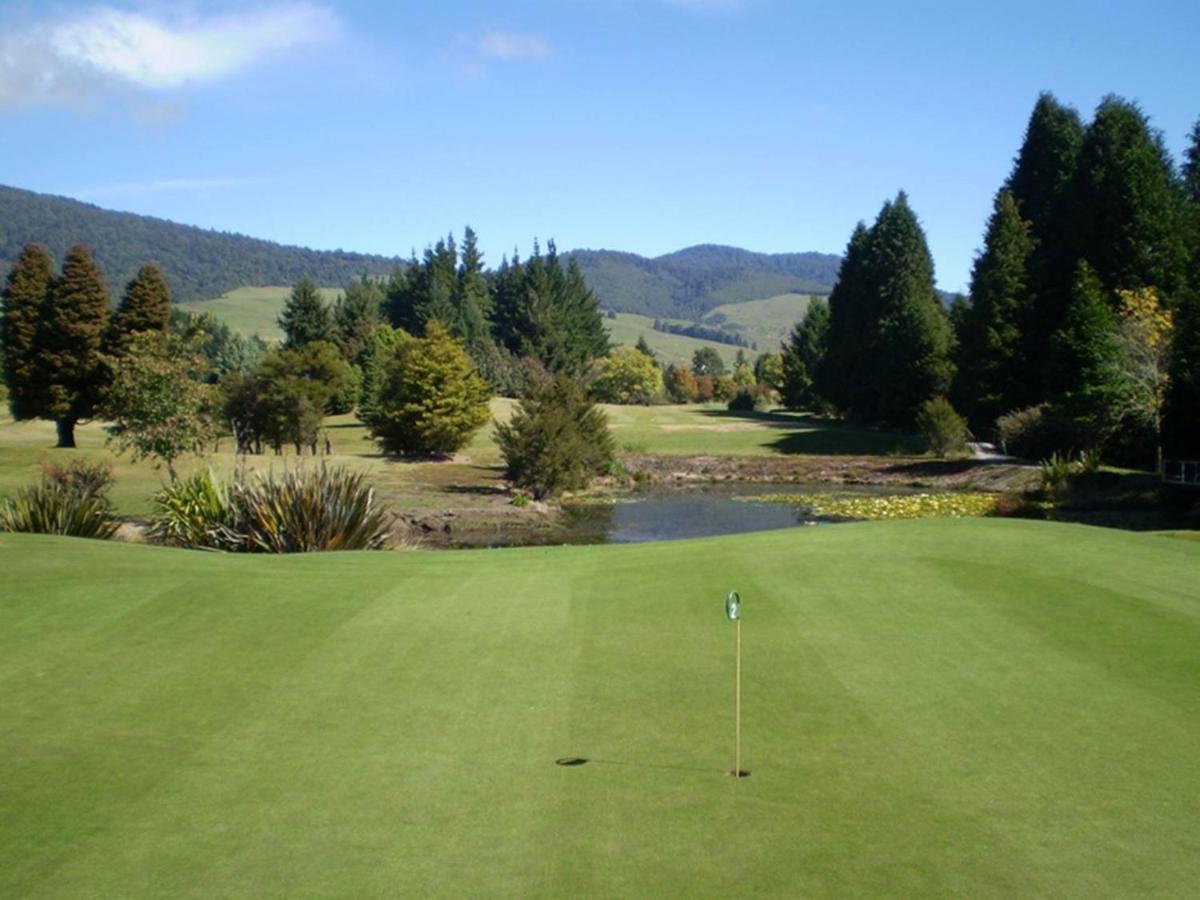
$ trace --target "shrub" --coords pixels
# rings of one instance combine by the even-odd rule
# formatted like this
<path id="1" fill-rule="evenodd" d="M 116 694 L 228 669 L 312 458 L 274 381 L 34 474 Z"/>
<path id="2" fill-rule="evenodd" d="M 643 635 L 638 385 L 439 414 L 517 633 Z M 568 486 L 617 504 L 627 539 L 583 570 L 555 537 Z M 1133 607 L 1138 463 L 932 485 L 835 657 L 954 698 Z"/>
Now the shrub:
<path id="1" fill-rule="evenodd" d="M 1032 459 L 1043 458 L 1063 449 L 1061 438 L 1061 428 L 1056 425 L 1051 408 L 1048 403 L 1009 412 L 998 419 L 996 425 L 999 439 L 1005 452 L 1012 455 Z"/>
<path id="2" fill-rule="evenodd" d="M 712 399 L 721 402 L 727 402 L 733 398 L 737 392 L 738 386 L 733 377 L 728 375 L 720 375 L 713 379 Z"/>
<path id="3" fill-rule="evenodd" d="M 231 551 L 285 553 L 379 548 L 387 536 L 383 512 L 375 506 L 373 490 L 365 484 L 363 473 L 323 466 L 318 470 L 294 469 L 276 477 L 272 472 L 227 486 L 211 471 L 195 474 L 160 492 L 155 499 L 160 511 L 150 532 L 161 541 L 178 546 Z"/>
<path id="4" fill-rule="evenodd" d="M 591 387 L 592 396 L 601 402 L 621 404 L 648 404 L 662 395 L 664 386 L 661 370 L 654 359 L 636 348 L 621 347 L 612 351 L 609 356 L 599 361 L 599 372 Z"/>
<path id="5" fill-rule="evenodd" d="M 113 514 L 106 493 L 112 482 L 111 472 L 107 466 L 77 462 L 65 467 L 51 466 L 44 467 L 39 483 L 20 490 L 15 497 L 0 504 L 0 531 L 52 534 L 105 539 L 112 537 L 119 525 Z"/>
<path id="6" fill-rule="evenodd" d="M 956 412 L 950 402 L 945 397 L 936 397 L 926 401 L 918 412 L 916 425 L 926 439 L 929 451 L 942 458 L 951 455 L 965 455 L 968 450 L 969 431 L 965 419 Z"/>
<path id="7" fill-rule="evenodd" d="M 749 388 L 744 387 L 739 389 L 735 395 L 728 401 L 727 408 L 731 411 L 741 411 L 746 412 L 758 410 L 764 408 L 767 402 L 766 389 L 760 389 L 759 384 Z"/>
<path id="8" fill-rule="evenodd" d="M 506 476 L 515 486 L 530 491 L 537 500 L 563 491 L 584 488 L 593 477 L 605 471 L 614 459 L 613 442 L 604 413 L 588 400 L 579 386 L 567 377 L 558 375 L 551 383 L 536 388 L 530 397 L 522 401 L 509 423 L 496 425 L 496 439 L 506 463 Z"/>
<path id="9" fill-rule="evenodd" d="M 153 499 L 159 511 L 151 523 L 150 534 L 153 539 L 172 546 L 226 550 L 240 550 L 243 540 L 237 528 L 237 516 L 228 487 L 210 468 L 181 479 L 157 493 Z"/>
<path id="10" fill-rule="evenodd" d="M 460 342 L 435 320 L 428 325 L 425 338 L 400 341 L 385 366 L 378 392 L 364 418 L 373 436 L 387 453 L 406 455 L 440 455 L 453 453 L 462 447 L 488 419 L 489 390 Z"/>

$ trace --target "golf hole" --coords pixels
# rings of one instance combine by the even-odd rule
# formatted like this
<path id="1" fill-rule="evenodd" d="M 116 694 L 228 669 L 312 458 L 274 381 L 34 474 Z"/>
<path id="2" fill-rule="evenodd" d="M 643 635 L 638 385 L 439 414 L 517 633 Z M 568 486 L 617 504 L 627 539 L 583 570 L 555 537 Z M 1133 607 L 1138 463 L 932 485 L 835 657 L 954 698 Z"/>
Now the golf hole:
<path id="1" fill-rule="evenodd" d="M 746 770 L 730 770 L 726 773 L 731 777 L 736 778 L 746 778 L 750 776 L 750 771 Z"/>
<path id="2" fill-rule="evenodd" d="M 556 765 L 560 766 L 569 767 L 580 766 L 585 764 L 589 761 L 585 758 L 575 757 L 565 757 L 556 760 Z"/>

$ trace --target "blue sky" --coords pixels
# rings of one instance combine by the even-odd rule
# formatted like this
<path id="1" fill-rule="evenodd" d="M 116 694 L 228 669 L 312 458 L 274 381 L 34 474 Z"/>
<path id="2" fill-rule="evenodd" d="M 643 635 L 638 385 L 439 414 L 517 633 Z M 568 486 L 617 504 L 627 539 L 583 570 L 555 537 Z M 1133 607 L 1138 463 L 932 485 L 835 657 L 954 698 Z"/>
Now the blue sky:
<path id="1" fill-rule="evenodd" d="M 190 223 L 310 246 L 402 254 L 471 223 L 492 263 L 514 246 L 555 237 L 560 248 L 603 247 L 654 255 L 705 241 L 764 251 L 841 251 L 856 220 L 873 218 L 884 200 L 905 188 L 925 227 L 943 289 L 964 288 L 995 189 L 1007 174 L 1037 93 L 1047 88 L 1088 114 L 1109 91 L 1140 101 L 1177 156 L 1200 112 L 1200 3 L 813 3 L 754 0 L 558 0 L 554 2 L 269 2 L 262 4 L 196 3 L 4 3 L 0 14 L 0 182 Z"/>

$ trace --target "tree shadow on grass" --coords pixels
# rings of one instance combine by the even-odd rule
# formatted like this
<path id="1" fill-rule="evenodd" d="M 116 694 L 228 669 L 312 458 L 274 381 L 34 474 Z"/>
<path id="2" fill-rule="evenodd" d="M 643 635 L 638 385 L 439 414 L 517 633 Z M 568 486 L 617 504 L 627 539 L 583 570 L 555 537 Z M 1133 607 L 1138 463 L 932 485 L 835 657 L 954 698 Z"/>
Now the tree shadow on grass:
<path id="1" fill-rule="evenodd" d="M 707 774 L 728 774 L 725 770 L 718 768 L 711 768 L 668 763 L 657 763 L 611 760 L 588 757 L 568 757 L 556 761 L 556 765 L 572 767 L 590 765 L 669 770 Z"/>
<path id="2" fill-rule="evenodd" d="M 916 455 L 924 450 L 923 441 L 918 437 L 898 432 L 879 430 L 800 412 L 705 410 L 704 415 L 721 419 L 751 422 L 774 428 L 791 429 L 789 433 L 780 436 L 766 445 L 772 450 L 783 455 L 838 455 L 853 456 L 876 455 Z"/>

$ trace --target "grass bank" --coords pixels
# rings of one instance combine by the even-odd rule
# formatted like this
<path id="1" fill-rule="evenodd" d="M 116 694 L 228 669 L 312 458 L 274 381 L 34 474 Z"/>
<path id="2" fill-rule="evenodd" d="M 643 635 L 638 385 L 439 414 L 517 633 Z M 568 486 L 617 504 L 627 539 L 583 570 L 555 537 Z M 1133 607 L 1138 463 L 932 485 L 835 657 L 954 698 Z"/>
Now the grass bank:
<path id="1" fill-rule="evenodd" d="M 0 749 L 0 893 L 7 896 L 296 895 L 532 896 L 829 895 L 986 896 L 1187 894 L 1200 877 L 1200 659 L 1200 553 L 1193 542 L 1013 519 L 863 524 L 654 545 L 463 552 L 249 558 L 23 535 L 0 535 L 5 588 L 0 601 Z M 721 774 L 731 763 L 732 637 L 720 601 L 730 586 L 745 598 L 744 764 L 753 775 L 738 783 Z M 576 769 L 553 765 L 565 755 L 591 759 Z"/>

